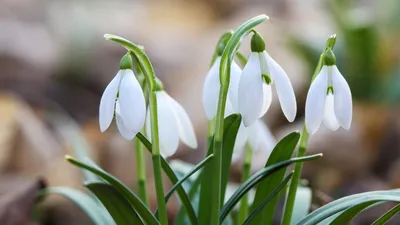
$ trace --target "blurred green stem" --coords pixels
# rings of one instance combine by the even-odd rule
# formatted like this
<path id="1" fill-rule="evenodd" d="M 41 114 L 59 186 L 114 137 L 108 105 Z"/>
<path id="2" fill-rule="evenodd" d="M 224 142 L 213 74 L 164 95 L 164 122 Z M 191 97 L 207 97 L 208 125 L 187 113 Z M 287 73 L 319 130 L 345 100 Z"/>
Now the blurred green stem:
<path id="1" fill-rule="evenodd" d="M 146 169 L 144 151 L 144 147 L 139 140 L 135 138 L 135 146 L 136 156 L 137 176 L 137 180 L 139 196 L 140 198 L 147 207 L 149 207 L 149 202 L 147 193 L 146 176 Z"/>
<path id="2" fill-rule="evenodd" d="M 293 212 L 294 204 L 299 183 L 303 164 L 304 163 L 300 162 L 295 164 L 295 167 L 293 176 L 290 184 L 286 201 L 285 205 L 285 209 L 283 219 L 282 225 L 290 225 Z M 305 126 L 304 124 L 300 140 L 300 145 L 298 150 L 297 157 L 301 157 L 305 155 L 308 142 L 309 135 L 308 134 Z"/>
<path id="3" fill-rule="evenodd" d="M 253 150 L 249 144 L 247 143 L 245 147 L 245 152 L 243 166 L 242 179 L 242 183 L 243 183 L 250 177 L 251 173 L 251 166 Z M 249 212 L 248 199 L 248 194 L 247 194 L 243 196 L 241 200 L 238 218 L 239 224 L 243 224 L 247 217 Z"/>

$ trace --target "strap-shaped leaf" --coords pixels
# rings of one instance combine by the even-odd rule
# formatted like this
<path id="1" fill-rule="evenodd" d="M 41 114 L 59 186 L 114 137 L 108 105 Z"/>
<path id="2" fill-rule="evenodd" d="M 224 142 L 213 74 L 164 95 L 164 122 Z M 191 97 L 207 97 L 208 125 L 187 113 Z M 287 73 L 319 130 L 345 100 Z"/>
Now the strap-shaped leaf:
<path id="1" fill-rule="evenodd" d="M 256 215 L 260 213 L 267 204 L 284 189 L 289 181 L 292 177 L 293 176 L 293 172 L 292 172 L 287 176 L 286 176 L 282 183 L 278 185 L 278 187 L 265 198 L 251 213 L 248 218 L 244 221 L 243 225 L 249 225 Z"/>
<path id="2" fill-rule="evenodd" d="M 289 134 L 278 142 L 274 148 L 266 163 L 265 167 L 267 167 L 281 161 L 288 160 L 292 156 L 298 142 L 300 138 L 300 133 L 296 131 Z M 257 187 L 256 193 L 254 199 L 252 208 L 253 210 L 274 190 L 280 185 L 285 175 L 285 170 L 281 170 L 270 176 L 262 181 Z M 254 225 L 263 224 L 272 224 L 273 215 L 275 211 L 276 205 L 278 198 L 274 198 L 265 206 L 261 213 L 260 213 L 254 218 L 250 224 Z"/>
<path id="3" fill-rule="evenodd" d="M 142 219 L 144 223 L 151 225 L 158 225 L 159 223 L 151 212 L 144 204 L 136 194 L 135 194 L 127 187 L 115 177 L 101 169 L 97 166 L 93 166 L 94 162 L 87 163 L 79 161 L 69 156 L 66 156 L 66 159 L 71 163 L 81 168 L 83 168 L 97 175 L 102 178 L 115 188 L 116 190 L 124 196 L 129 203 L 135 210 Z"/>
<path id="4" fill-rule="evenodd" d="M 90 218 L 94 225 L 111 225 L 115 224 L 113 220 L 104 208 L 100 205 L 92 198 L 86 194 L 80 191 L 71 188 L 65 187 L 51 187 L 53 188 L 48 188 L 41 192 L 40 195 L 57 194 L 62 196 L 72 201 Z"/>
<path id="5" fill-rule="evenodd" d="M 373 201 L 368 201 L 370 202 L 366 202 L 356 205 L 355 205 L 347 209 L 340 214 L 332 221 L 331 221 L 330 225 L 338 225 L 349 224 L 350 221 L 356 216 L 367 208 L 370 207 L 372 207 L 378 204 L 380 204 L 383 202 Z"/>
<path id="6" fill-rule="evenodd" d="M 198 223 L 197 217 L 190 200 L 188 196 L 182 186 L 178 186 L 176 190 L 178 194 L 180 200 L 186 211 L 188 215 L 189 221 L 190 221 L 192 225 L 197 225 Z M 162 157 L 161 158 L 161 166 L 164 172 L 167 176 L 169 179 L 171 183 L 175 185 L 179 180 L 178 178 L 173 171 L 166 160 Z M 136 137 L 138 138 L 150 153 L 151 153 L 152 146 L 150 142 L 142 133 L 138 133 Z"/>
<path id="7" fill-rule="evenodd" d="M 103 182 L 89 182 L 84 185 L 92 192 L 93 192 L 102 203 L 113 218 L 116 224 L 118 225 L 135 224 L 139 225 L 143 224 L 143 223 L 136 212 L 122 194 L 116 190 L 113 186 Z"/>
<path id="8" fill-rule="evenodd" d="M 212 159 L 213 155 L 214 154 L 211 154 L 199 163 L 190 171 L 173 186 L 168 192 L 165 197 L 165 200 L 166 204 L 176 189 L 181 186 L 183 182 L 184 182 L 195 173 L 206 165 Z M 158 213 L 158 210 L 157 208 L 155 215 L 159 214 Z"/>
<path id="9" fill-rule="evenodd" d="M 375 201 L 392 202 L 400 202 L 400 190 L 392 190 L 388 191 L 379 191 L 367 192 L 353 195 L 342 198 L 332 202 L 326 205 L 321 207 L 310 214 L 298 223 L 298 225 L 306 225 L 317 224 L 330 217 L 337 213 L 339 213 L 353 206 L 367 202 Z"/>
<path id="10" fill-rule="evenodd" d="M 252 176 L 235 191 L 235 192 L 223 207 L 220 214 L 220 223 L 222 223 L 225 218 L 234 207 L 237 203 L 249 190 L 260 182 L 265 178 L 272 174 L 273 174 L 281 169 L 285 168 L 291 164 L 297 162 L 301 162 L 313 160 L 322 157 L 322 154 L 316 154 L 316 155 L 294 158 L 277 163 L 262 169 Z"/>
<path id="11" fill-rule="evenodd" d="M 235 140 L 241 121 L 241 116 L 238 114 L 233 114 L 224 119 L 224 128 L 223 149 L 223 153 L 221 168 L 221 199 L 224 195 L 228 181 L 229 173 Z M 213 177 L 214 173 L 214 167 L 213 163 L 206 165 L 201 175 L 198 179 L 201 179 L 200 196 L 198 218 L 199 218 L 199 224 L 209 224 L 210 220 L 211 210 L 210 203 L 212 200 Z M 213 153 L 213 144 L 214 138 L 213 138 L 209 145 L 207 155 Z"/>
<path id="12" fill-rule="evenodd" d="M 400 211 L 400 204 L 397 205 L 388 211 L 383 215 L 373 222 L 372 225 L 383 225 L 387 223 L 393 216 L 397 215 Z"/>

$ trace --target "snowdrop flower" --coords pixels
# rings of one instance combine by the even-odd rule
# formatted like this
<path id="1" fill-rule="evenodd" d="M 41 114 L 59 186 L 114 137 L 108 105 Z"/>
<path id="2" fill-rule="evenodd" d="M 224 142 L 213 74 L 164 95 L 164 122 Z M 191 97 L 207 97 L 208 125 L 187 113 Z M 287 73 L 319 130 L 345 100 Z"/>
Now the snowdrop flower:
<path id="1" fill-rule="evenodd" d="M 341 125 L 346 130 L 350 129 L 352 118 L 352 95 L 348 84 L 337 68 L 335 56 L 331 50 L 327 50 L 324 54 L 324 64 L 321 70 L 312 83 L 308 92 L 306 101 L 305 118 L 305 123 L 308 133 L 313 134 L 317 131 L 322 121 L 330 129 L 334 131 L 338 129 Z"/>
<path id="2" fill-rule="evenodd" d="M 276 144 L 276 140 L 269 129 L 264 123 L 261 119 L 257 119 L 253 124 L 246 128 L 243 123 L 240 125 L 237 136 L 235 141 L 233 155 L 232 157 L 235 162 L 242 155 L 246 147 L 248 143 L 253 151 L 253 154 L 262 151 L 269 156 L 269 155 Z"/>
<path id="3" fill-rule="evenodd" d="M 157 91 L 156 94 L 158 113 L 158 128 L 159 132 L 160 152 L 163 157 L 168 157 L 174 154 L 178 148 L 179 140 L 183 142 L 191 148 L 197 148 L 197 141 L 193 127 L 191 122 L 185 110 L 178 102 L 168 95 L 163 89 Z M 149 109 L 147 113 L 146 124 L 146 131 L 147 137 L 151 140 L 150 110 Z"/>
<path id="4" fill-rule="evenodd" d="M 206 115 L 206 116 L 210 121 L 215 117 L 217 110 L 219 97 L 220 85 L 221 87 L 220 80 L 220 75 L 219 71 L 221 59 L 221 56 L 218 56 L 208 72 L 204 85 L 203 92 L 203 103 Z M 238 86 L 240 75 L 242 71 L 240 67 L 233 61 L 231 68 L 230 79 L 228 93 L 228 98 L 231 102 L 233 107 L 237 110 L 237 92 L 236 90 Z"/>
<path id="5" fill-rule="evenodd" d="M 271 104 L 272 99 L 271 94 L 271 85 L 274 84 L 283 113 L 290 122 L 294 121 L 297 109 L 295 95 L 290 81 L 287 75 L 277 62 L 271 58 L 269 54 L 265 50 L 265 43 L 262 37 L 256 32 L 251 39 L 251 50 L 252 52 L 247 63 L 243 69 L 238 86 L 238 108 L 243 117 L 244 125 L 247 127 L 254 123 L 258 118 L 263 116 L 267 111 Z"/>
<path id="6" fill-rule="evenodd" d="M 268 156 L 276 144 L 275 138 L 270 130 L 267 126 L 261 119 L 257 119 L 253 124 L 248 127 L 245 127 L 243 121 L 240 126 L 236 138 L 232 158 L 234 161 L 238 160 L 240 156 L 242 156 L 247 144 L 249 144 L 254 153 L 255 153 L 261 150 L 265 152 Z M 225 114 L 225 118 L 232 114 L 237 113 L 233 108 L 230 102 L 227 100 Z"/>
<path id="7" fill-rule="evenodd" d="M 99 109 L 99 121 L 101 133 L 108 129 L 114 117 L 115 112 L 116 121 L 119 131 L 124 138 L 131 141 L 142 128 L 144 124 L 146 112 L 145 99 L 141 88 L 132 70 L 132 60 L 129 54 L 127 54 L 121 59 L 120 70 L 108 85 L 105 90 L 101 98 Z"/>

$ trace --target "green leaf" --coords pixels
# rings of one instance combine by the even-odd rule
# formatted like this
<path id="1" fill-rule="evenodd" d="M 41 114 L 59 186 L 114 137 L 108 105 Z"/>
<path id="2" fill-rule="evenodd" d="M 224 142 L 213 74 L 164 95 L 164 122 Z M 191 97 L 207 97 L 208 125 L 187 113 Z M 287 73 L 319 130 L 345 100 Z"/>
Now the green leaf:
<path id="1" fill-rule="evenodd" d="M 93 166 L 94 162 L 89 163 L 85 163 L 77 160 L 69 156 L 66 156 L 66 159 L 71 163 L 81 168 L 83 168 L 97 175 L 102 178 L 115 188 L 120 194 L 124 196 L 129 203 L 135 210 L 143 220 L 144 223 L 151 225 L 158 225 L 159 223 L 151 212 L 144 204 L 139 197 L 135 195 L 132 191 L 116 178 L 110 174 L 101 169 L 97 166 Z"/>
<path id="2" fill-rule="evenodd" d="M 278 162 L 290 159 L 293 153 L 300 138 L 300 133 L 296 131 L 289 134 L 278 142 L 274 149 L 269 157 L 265 167 L 268 167 Z M 281 170 L 270 176 L 262 181 L 257 187 L 256 193 L 253 201 L 252 210 L 253 210 L 274 190 L 280 185 L 285 175 L 285 170 Z M 278 198 L 274 198 L 265 206 L 261 213 L 258 214 L 252 221 L 251 225 L 264 224 L 272 224 L 272 221 Z"/>
<path id="3" fill-rule="evenodd" d="M 344 211 L 333 220 L 330 224 L 331 225 L 338 225 L 349 224 L 350 221 L 356 216 L 367 208 L 374 205 L 378 202 L 378 203 L 382 203 L 381 202 L 375 201 L 370 201 L 355 205 L 349 208 Z"/>
<path id="4" fill-rule="evenodd" d="M 298 162 L 308 161 L 316 159 L 322 157 L 322 154 L 316 154 L 316 155 L 294 158 L 287 160 L 274 164 L 262 169 L 252 176 L 235 191 L 235 192 L 223 207 L 221 210 L 220 219 L 221 224 L 229 213 L 240 200 L 249 190 L 260 182 L 265 178 L 274 173 L 288 166 L 293 163 Z"/>
<path id="5" fill-rule="evenodd" d="M 226 187 L 228 183 L 229 176 L 234 146 L 236 138 L 241 122 L 242 118 L 240 114 L 233 114 L 224 119 L 224 130 L 222 155 L 221 174 L 221 204 L 223 204 L 225 195 Z"/>
<path id="6" fill-rule="evenodd" d="M 400 211 L 400 204 L 397 205 L 388 211 L 383 215 L 373 222 L 372 225 L 383 225 L 387 223 L 393 216 L 397 215 Z"/>
<path id="7" fill-rule="evenodd" d="M 277 188 L 270 193 L 269 194 L 251 213 L 248 218 L 244 221 L 243 225 L 247 225 L 251 224 L 251 222 L 263 209 L 268 203 L 284 189 L 289 181 L 292 177 L 293 176 L 293 172 L 292 172 L 288 174 L 282 182 L 283 183 L 279 184 Z"/>
<path id="8" fill-rule="evenodd" d="M 221 168 L 221 198 L 223 198 L 226 188 L 228 181 L 229 173 L 233 150 L 233 147 L 240 124 L 241 120 L 241 116 L 238 114 L 233 114 L 224 119 L 224 129 L 223 150 L 223 154 Z M 209 224 L 210 222 L 211 209 L 210 204 L 212 197 L 212 184 L 214 167 L 213 163 L 206 165 L 199 179 L 201 179 L 200 196 L 199 209 L 198 216 L 199 220 L 199 224 Z M 214 137 L 210 143 L 207 155 L 213 154 L 213 147 Z"/>
<path id="9" fill-rule="evenodd" d="M 199 163 L 190 171 L 173 186 L 168 192 L 165 197 L 165 203 L 167 204 L 168 201 L 174 192 L 179 186 L 180 188 L 183 182 L 184 182 L 195 173 L 202 168 L 212 159 L 213 155 L 214 154 L 211 154 Z M 159 214 L 158 213 L 158 210 L 157 208 L 155 215 Z"/>
<path id="10" fill-rule="evenodd" d="M 113 218 L 117 225 L 136 224 L 143 224 L 136 212 L 122 194 L 116 190 L 113 186 L 103 182 L 87 182 L 85 185 L 89 190 L 95 194 L 102 203 Z"/>
<path id="11" fill-rule="evenodd" d="M 198 223 L 197 217 L 190 200 L 188 196 L 182 186 L 178 186 L 176 190 L 178 194 L 179 198 L 187 213 L 191 224 L 193 225 L 197 225 Z M 179 181 L 177 177 L 171 168 L 166 160 L 162 157 L 160 157 L 161 159 L 161 166 L 164 172 L 168 177 L 171 183 L 174 185 Z M 152 145 L 142 133 L 138 133 L 136 137 L 138 138 L 150 153 L 151 153 Z"/>
<path id="12" fill-rule="evenodd" d="M 72 201 L 90 218 L 94 225 L 111 225 L 115 224 L 113 220 L 106 210 L 93 199 L 86 194 L 80 191 L 65 187 L 54 187 L 48 188 L 43 190 L 40 194 L 42 196 L 52 194 L 57 194 L 62 196 Z"/>
<path id="13" fill-rule="evenodd" d="M 317 224 L 322 221 L 330 217 L 335 214 L 343 211 L 353 206 L 367 202 L 375 201 L 394 202 L 400 202 L 400 190 L 390 190 L 388 191 L 380 191 L 366 192 L 345 197 L 332 202 L 328 204 L 323 206 L 311 213 L 296 225 L 312 225 Z"/>

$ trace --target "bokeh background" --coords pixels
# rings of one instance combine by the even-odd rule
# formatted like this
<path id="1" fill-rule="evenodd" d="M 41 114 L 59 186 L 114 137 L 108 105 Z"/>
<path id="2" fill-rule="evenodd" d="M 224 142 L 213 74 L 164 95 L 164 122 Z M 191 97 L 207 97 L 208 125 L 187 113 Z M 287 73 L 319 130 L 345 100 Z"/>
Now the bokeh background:
<path id="1" fill-rule="evenodd" d="M 115 127 L 102 134 L 98 127 L 98 105 L 103 90 L 119 69 L 119 61 L 124 52 L 122 48 L 102 38 L 105 33 L 117 34 L 144 46 L 168 92 L 184 106 L 193 121 L 199 143 L 198 150 L 189 150 L 182 146 L 172 158 L 195 164 L 203 158 L 206 135 L 206 120 L 201 102 L 202 87 L 217 40 L 223 32 L 232 29 L 251 17 L 264 13 L 270 16 L 270 21 L 259 26 L 258 31 L 265 37 L 267 50 L 289 75 L 297 95 L 298 113 L 295 123 L 288 123 L 281 112 L 276 96 L 264 120 L 278 139 L 295 129 L 300 130 L 303 124 L 305 99 L 310 80 L 325 41 L 330 34 L 337 33 L 336 53 L 339 68 L 351 86 L 354 100 L 354 112 L 352 128 L 349 132 L 342 130 L 332 132 L 322 127 L 310 140 L 309 152 L 324 153 L 323 159 L 306 164 L 303 175 L 313 189 L 313 207 L 317 207 L 339 197 L 368 190 L 400 188 L 400 1 L 396 0 L 323 0 L 168 0 L 104 1 L 86 0 L 0 0 L 0 223 L 8 225 L 39 224 L 91 224 L 84 214 L 70 202 L 60 197 L 48 197 L 38 205 L 34 204 L 37 191 L 44 186 L 67 186 L 82 190 L 82 175 L 79 170 L 65 162 L 64 155 L 84 149 L 104 168 L 135 189 L 135 169 L 132 145 L 121 137 Z M 390 204 L 356 219 L 355 224 L 369 224 Z M 148 163 L 148 185 L 153 208 L 156 204 L 150 163 Z M 233 166 L 231 179 L 234 183 L 240 180 L 240 162 Z M 178 209 L 178 203 L 176 199 L 169 201 L 168 210 L 172 219 Z M 267 157 L 255 157 L 253 170 L 261 169 Z M 245 40 L 240 50 L 249 54 L 249 40 Z"/>

